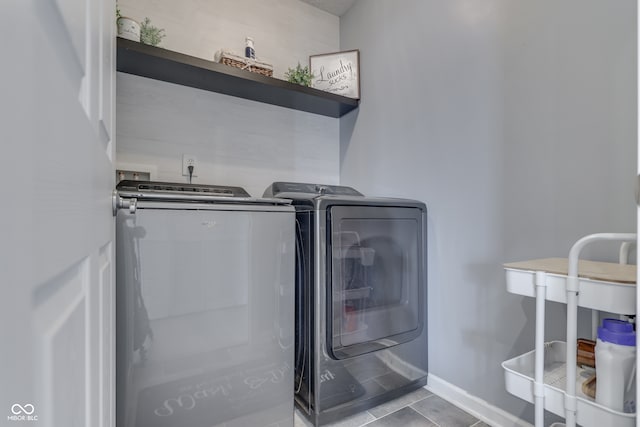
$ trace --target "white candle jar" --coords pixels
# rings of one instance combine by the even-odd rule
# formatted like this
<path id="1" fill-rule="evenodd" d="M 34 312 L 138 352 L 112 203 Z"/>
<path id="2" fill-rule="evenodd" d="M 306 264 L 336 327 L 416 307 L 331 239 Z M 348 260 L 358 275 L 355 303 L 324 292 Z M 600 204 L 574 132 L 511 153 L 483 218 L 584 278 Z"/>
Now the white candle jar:
<path id="1" fill-rule="evenodd" d="M 117 32 L 119 37 L 138 42 L 140 42 L 140 24 L 136 21 L 130 18 L 126 17 L 120 17 L 117 22 Z"/>

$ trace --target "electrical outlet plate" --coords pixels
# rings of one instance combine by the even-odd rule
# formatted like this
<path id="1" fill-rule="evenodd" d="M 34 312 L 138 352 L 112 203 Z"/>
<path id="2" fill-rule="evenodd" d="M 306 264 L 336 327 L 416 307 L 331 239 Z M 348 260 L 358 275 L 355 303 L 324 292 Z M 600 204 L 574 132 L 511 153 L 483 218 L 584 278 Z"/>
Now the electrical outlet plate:
<path id="1" fill-rule="evenodd" d="M 196 156 L 189 154 L 183 154 L 182 163 L 182 175 L 188 177 L 189 173 L 188 166 L 192 165 L 193 166 L 194 166 L 193 170 L 193 174 L 192 177 L 197 177 L 197 160 Z"/>

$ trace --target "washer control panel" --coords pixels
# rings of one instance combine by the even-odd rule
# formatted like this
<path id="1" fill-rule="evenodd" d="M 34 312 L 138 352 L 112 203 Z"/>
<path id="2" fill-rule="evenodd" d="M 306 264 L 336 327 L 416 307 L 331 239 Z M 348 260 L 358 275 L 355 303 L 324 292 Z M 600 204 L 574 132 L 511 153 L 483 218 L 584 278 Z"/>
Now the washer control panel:
<path id="1" fill-rule="evenodd" d="M 301 193 L 319 195 L 330 195 L 353 196 L 364 196 L 362 194 L 351 187 L 319 184 L 286 182 L 275 182 L 265 191 L 265 195 L 276 196 L 282 193 Z"/>

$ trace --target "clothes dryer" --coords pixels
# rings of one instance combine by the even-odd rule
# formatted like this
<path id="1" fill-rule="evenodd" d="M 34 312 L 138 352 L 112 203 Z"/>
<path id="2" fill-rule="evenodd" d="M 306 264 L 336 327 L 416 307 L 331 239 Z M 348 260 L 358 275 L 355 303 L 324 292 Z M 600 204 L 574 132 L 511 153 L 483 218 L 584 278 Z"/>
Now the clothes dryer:
<path id="1" fill-rule="evenodd" d="M 296 404 L 315 425 L 324 424 L 367 409 L 425 385 L 427 377 L 427 298 L 426 205 L 414 200 L 366 197 L 351 187 L 283 182 L 275 182 L 266 189 L 264 196 L 290 199 L 296 210 L 296 290 L 295 396 Z"/>

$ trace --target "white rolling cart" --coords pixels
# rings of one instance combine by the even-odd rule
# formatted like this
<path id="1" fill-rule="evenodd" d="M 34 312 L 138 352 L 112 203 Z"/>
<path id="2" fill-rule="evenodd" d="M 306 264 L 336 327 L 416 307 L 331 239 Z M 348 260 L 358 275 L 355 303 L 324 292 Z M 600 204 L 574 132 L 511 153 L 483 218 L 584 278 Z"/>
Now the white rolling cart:
<path id="1" fill-rule="evenodd" d="M 579 260 L 580 251 L 588 244 L 598 241 L 636 242 L 636 233 L 601 233 L 586 236 L 577 241 L 570 250 L 569 259 L 551 258 L 505 264 L 507 290 L 512 293 L 536 298 L 536 325 L 535 350 L 506 361 L 502 365 L 505 371 L 505 384 L 508 392 L 535 405 L 535 427 L 544 427 L 544 409 L 565 418 L 566 426 L 573 427 L 577 424 L 586 427 L 636 427 L 636 414 L 615 411 L 598 404 L 591 398 L 582 393 L 580 386 L 585 379 L 586 372 L 576 364 L 577 356 L 577 306 L 593 309 L 593 324 L 594 341 L 598 322 L 598 311 L 629 315 L 636 313 L 636 266 L 623 264 L 622 259 L 628 255 L 629 245 L 624 243 L 620 251 L 621 264 Z M 567 304 L 567 323 L 566 342 L 544 342 L 545 300 Z"/>

